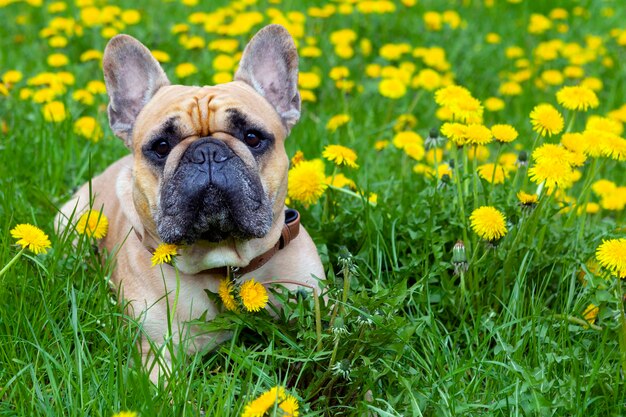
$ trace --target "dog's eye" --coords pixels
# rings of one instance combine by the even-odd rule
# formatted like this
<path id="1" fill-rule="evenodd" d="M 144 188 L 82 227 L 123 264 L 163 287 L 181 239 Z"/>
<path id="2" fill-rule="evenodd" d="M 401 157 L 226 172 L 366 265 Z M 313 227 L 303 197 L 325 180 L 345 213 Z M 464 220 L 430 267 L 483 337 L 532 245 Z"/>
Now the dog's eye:
<path id="1" fill-rule="evenodd" d="M 244 139 L 247 145 L 252 148 L 258 148 L 261 144 L 262 139 L 260 134 L 258 132 L 251 130 L 252 131 L 247 131 L 245 134 Z"/>
<path id="2" fill-rule="evenodd" d="M 168 155 L 171 150 L 171 146 L 169 142 L 166 140 L 162 139 L 157 141 L 153 144 L 152 149 L 158 156 L 162 158 Z"/>

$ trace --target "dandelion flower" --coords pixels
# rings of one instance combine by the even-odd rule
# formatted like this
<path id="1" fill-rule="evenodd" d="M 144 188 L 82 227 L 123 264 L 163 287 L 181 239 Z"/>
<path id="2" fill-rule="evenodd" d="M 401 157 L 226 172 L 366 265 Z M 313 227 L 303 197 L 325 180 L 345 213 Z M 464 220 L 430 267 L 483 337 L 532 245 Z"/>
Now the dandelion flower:
<path id="1" fill-rule="evenodd" d="M 161 243 L 155 250 L 152 257 L 151 261 L 153 267 L 160 264 L 166 263 L 170 263 L 173 257 L 177 255 L 177 245 L 173 244 Z"/>
<path id="2" fill-rule="evenodd" d="M 459 123 L 447 123 L 442 124 L 441 130 L 441 134 L 442 134 L 453 142 L 456 146 L 462 146 L 467 143 L 467 126 Z"/>
<path id="3" fill-rule="evenodd" d="M 486 127 L 486 126 L 478 124 L 472 124 L 467 127 L 466 132 L 466 140 L 468 144 L 477 145 L 484 145 L 489 143 L 493 141 L 493 136 L 491 130 Z"/>
<path id="4" fill-rule="evenodd" d="M 594 325 L 599 312 L 599 307 L 593 304 L 589 304 L 582 313 L 583 318 L 589 323 Z"/>
<path id="5" fill-rule="evenodd" d="M 483 239 L 490 241 L 494 241 L 499 239 L 507 233 L 505 216 L 500 211 L 493 207 L 489 206 L 483 206 L 471 212 L 470 221 L 472 230 Z"/>
<path id="6" fill-rule="evenodd" d="M 122 411 L 113 415 L 112 417 L 138 417 L 138 413 L 137 412 L 127 411 Z"/>
<path id="7" fill-rule="evenodd" d="M 296 398 L 291 395 L 287 395 L 285 400 L 279 404 L 279 408 L 283 411 L 285 417 L 297 417 L 300 415 L 298 410 L 299 406 Z"/>
<path id="8" fill-rule="evenodd" d="M 264 286 L 252 279 L 243 283 L 240 288 L 239 293 L 242 303 L 246 310 L 250 312 L 258 312 L 266 306 L 268 302 L 268 293 Z"/>
<path id="9" fill-rule="evenodd" d="M 325 147 L 322 156 L 337 165 L 344 165 L 348 166 L 352 168 L 357 168 L 358 166 L 356 163 L 357 156 L 354 150 L 344 146 L 338 145 L 329 145 Z"/>
<path id="10" fill-rule="evenodd" d="M 596 257 L 601 266 L 607 269 L 612 273 L 621 278 L 626 278 L 626 238 L 603 240 L 602 244 L 596 249 Z"/>
<path id="11" fill-rule="evenodd" d="M 450 107 L 455 105 L 461 100 L 466 99 L 472 97 L 470 92 L 465 88 L 461 86 L 455 85 L 451 85 L 440 89 L 435 92 L 435 100 L 437 104 L 443 107 Z"/>
<path id="12" fill-rule="evenodd" d="M 497 165 L 493 163 L 489 163 L 479 166 L 477 169 L 479 176 L 484 179 L 490 183 L 497 184 L 502 184 L 508 177 L 508 173 L 502 165 Z"/>
<path id="13" fill-rule="evenodd" d="M 48 103 L 43 107 L 43 111 L 44 119 L 49 122 L 60 122 L 64 120 L 67 116 L 67 114 L 64 103 L 57 101 L 53 101 Z"/>
<path id="14" fill-rule="evenodd" d="M 334 187 L 341 188 L 347 186 L 352 189 L 356 189 L 356 185 L 354 181 L 348 178 L 342 173 L 338 173 L 332 176 L 326 178 L 326 183 Z"/>
<path id="15" fill-rule="evenodd" d="M 232 311 L 237 311 L 237 306 L 234 297 L 232 293 L 233 285 L 232 281 L 226 278 L 220 280 L 219 290 L 218 288 L 218 294 L 227 310 Z"/>
<path id="16" fill-rule="evenodd" d="M 601 179 L 594 182 L 591 186 L 593 192 L 597 195 L 601 197 L 608 195 L 612 193 L 617 189 L 617 185 L 613 182 L 605 179 Z"/>
<path id="17" fill-rule="evenodd" d="M 340 127 L 348 123 L 351 119 L 351 117 L 347 114 L 339 114 L 334 116 L 328 121 L 325 128 L 331 132 L 334 132 Z"/>
<path id="18" fill-rule="evenodd" d="M 323 162 L 319 159 L 308 161 L 303 161 L 289 170 L 288 179 L 288 197 L 293 200 L 298 201 L 307 206 L 316 203 L 323 194 L 327 187 Z"/>
<path id="19" fill-rule="evenodd" d="M 16 243 L 25 248 L 27 248 L 35 254 L 46 253 L 47 249 L 51 247 L 51 243 L 47 235 L 42 230 L 35 226 L 28 224 L 19 224 L 10 231 L 13 238 L 18 239 Z"/>
<path id="20" fill-rule="evenodd" d="M 549 104 L 539 104 L 533 108 L 530 114 L 532 128 L 542 136 L 559 134 L 563 129 L 564 125 L 564 121 L 562 116 L 558 110 Z"/>
<path id="21" fill-rule="evenodd" d="M 406 94 L 407 90 L 406 86 L 400 79 L 396 78 L 389 78 L 387 79 L 383 79 L 379 84 L 379 93 L 384 97 L 393 99 L 397 99 L 402 97 Z"/>
<path id="22" fill-rule="evenodd" d="M 418 133 L 411 131 L 402 131 L 395 134 L 392 141 L 393 145 L 399 149 L 403 149 L 410 145 L 423 145 L 424 142 L 422 137 Z"/>
<path id="23" fill-rule="evenodd" d="M 175 69 L 175 73 L 178 78 L 185 78 L 198 72 L 197 68 L 194 64 L 190 63 L 180 63 Z"/>
<path id="24" fill-rule="evenodd" d="M 101 128 L 95 118 L 90 116 L 85 116 L 78 119 L 74 124 L 74 132 L 79 135 L 84 137 L 94 142 L 98 142 L 103 136 L 103 132 Z"/>
<path id="25" fill-rule="evenodd" d="M 537 184 L 546 183 L 547 188 L 552 188 L 556 186 L 560 188 L 570 188 L 574 182 L 575 177 L 575 173 L 568 161 L 555 159 L 545 159 L 543 160 L 538 160 L 529 170 L 529 175 L 532 181 Z"/>
<path id="26" fill-rule="evenodd" d="M 520 202 L 522 206 L 530 207 L 534 205 L 538 202 L 538 195 L 536 194 L 529 194 L 522 191 L 517 192 L 517 197 Z"/>
<path id="27" fill-rule="evenodd" d="M 557 100 L 565 109 L 578 111 L 580 110 L 585 111 L 589 109 L 598 107 L 599 103 L 598 98 L 594 91 L 587 87 L 581 86 L 565 86 L 556 93 Z"/>
<path id="28" fill-rule="evenodd" d="M 504 143 L 508 143 L 514 141 L 518 137 L 518 133 L 516 129 L 512 126 L 507 124 L 496 124 L 491 127 L 491 131 L 494 138 L 499 142 Z"/>
<path id="29" fill-rule="evenodd" d="M 273 387 L 245 406 L 241 417 L 261 417 L 277 402 L 283 402 L 286 398 L 285 389 L 282 387 Z"/>
<path id="30" fill-rule="evenodd" d="M 80 234 L 85 234 L 96 239 L 100 239 L 107 235 L 108 227 L 108 219 L 101 211 L 89 210 L 80 217 L 76 225 L 76 231 Z"/>

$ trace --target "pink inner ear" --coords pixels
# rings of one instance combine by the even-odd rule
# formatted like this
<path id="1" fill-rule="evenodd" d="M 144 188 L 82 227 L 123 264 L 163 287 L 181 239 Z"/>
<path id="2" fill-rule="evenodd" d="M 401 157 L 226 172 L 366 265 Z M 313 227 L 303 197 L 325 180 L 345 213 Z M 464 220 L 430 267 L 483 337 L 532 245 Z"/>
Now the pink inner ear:
<path id="1" fill-rule="evenodd" d="M 163 70 L 147 48 L 137 40 L 127 35 L 118 35 L 111 40 L 105 49 L 103 60 L 104 76 L 110 101 L 109 108 L 109 119 L 110 125 L 116 135 L 124 140 L 127 146 L 130 147 L 132 128 L 140 111 L 161 86 L 168 85 L 169 81 Z"/>
<path id="2" fill-rule="evenodd" d="M 258 32 L 246 47 L 238 70 L 235 76 L 236 80 L 244 81 L 250 85 L 270 102 L 280 115 L 285 125 L 289 129 L 298 121 L 300 114 L 300 97 L 297 89 L 298 67 L 298 57 L 294 42 L 287 30 L 283 27 L 278 25 L 270 25 Z"/>

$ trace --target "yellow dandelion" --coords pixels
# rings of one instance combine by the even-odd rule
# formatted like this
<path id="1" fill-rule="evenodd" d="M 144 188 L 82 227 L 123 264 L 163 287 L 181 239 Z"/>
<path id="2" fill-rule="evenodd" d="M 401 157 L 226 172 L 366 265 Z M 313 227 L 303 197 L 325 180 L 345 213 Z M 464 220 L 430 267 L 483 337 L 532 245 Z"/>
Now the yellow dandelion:
<path id="1" fill-rule="evenodd" d="M 408 143 L 404 148 L 404 152 L 410 157 L 418 161 L 423 159 L 425 155 L 426 152 L 424 147 L 420 144 L 416 143 Z"/>
<path id="2" fill-rule="evenodd" d="M 484 104 L 486 109 L 491 112 L 495 112 L 504 109 L 505 105 L 505 103 L 502 99 L 495 97 L 490 97 L 485 100 Z"/>
<path id="3" fill-rule="evenodd" d="M 452 141 L 458 147 L 462 146 L 467 143 L 467 134 L 468 126 L 458 123 L 451 123 L 447 122 L 442 125 L 440 132 L 446 137 Z"/>
<path id="4" fill-rule="evenodd" d="M 407 90 L 406 86 L 400 79 L 396 78 L 390 78 L 381 80 L 378 88 L 380 94 L 384 97 L 392 99 L 398 99 L 402 97 L 406 94 Z"/>
<path id="5" fill-rule="evenodd" d="M 612 193 L 617 189 L 617 185 L 613 182 L 605 179 L 601 179 L 594 182 L 591 187 L 593 192 L 597 195 L 601 197 L 608 195 Z"/>
<path id="6" fill-rule="evenodd" d="M 259 397 L 245 405 L 244 410 L 241 417 L 262 417 L 274 404 L 283 402 L 286 399 L 285 388 L 277 386 L 279 387 L 274 387 L 259 396 Z"/>
<path id="7" fill-rule="evenodd" d="M 303 161 L 289 170 L 288 179 L 288 197 L 293 200 L 298 201 L 307 206 L 316 203 L 323 194 L 327 187 L 323 162 L 318 159 L 310 161 Z"/>
<path id="8" fill-rule="evenodd" d="M 466 140 L 468 144 L 477 145 L 484 145 L 489 143 L 493 141 L 493 137 L 492 133 L 490 129 L 483 125 L 477 124 L 472 124 L 467 127 L 465 132 L 466 136 Z"/>
<path id="9" fill-rule="evenodd" d="M 564 121 L 560 112 L 550 104 L 539 104 L 533 108 L 530 114 L 532 128 L 542 136 L 559 134 L 563 129 L 564 125 Z"/>
<path id="10" fill-rule="evenodd" d="M 599 307 L 593 304 L 589 304 L 582 313 L 582 317 L 589 323 L 591 324 L 595 324 L 599 311 Z"/>
<path id="11" fill-rule="evenodd" d="M 47 249 L 51 247 L 51 243 L 47 235 L 39 228 L 30 224 L 19 224 L 10 231 L 13 238 L 18 239 L 16 243 L 24 249 L 28 249 L 35 254 L 46 253 Z"/>
<path id="12" fill-rule="evenodd" d="M 392 141 L 393 145 L 399 149 L 403 149 L 410 145 L 423 145 L 424 142 L 422 137 L 418 133 L 411 131 L 402 131 L 395 134 Z"/>
<path id="13" fill-rule="evenodd" d="M 377 140 L 374 145 L 374 149 L 377 151 L 381 151 L 386 148 L 387 148 L 390 142 L 387 140 Z"/>
<path id="14" fill-rule="evenodd" d="M 293 395 L 287 395 L 286 399 L 279 404 L 279 408 L 283 411 L 285 417 L 299 417 L 299 412 L 298 410 L 299 406 L 297 400 Z"/>
<path id="15" fill-rule="evenodd" d="M 529 175 L 532 181 L 537 184 L 545 183 L 548 188 L 558 187 L 561 188 L 568 188 L 573 185 L 575 178 L 575 172 L 568 161 L 555 159 L 545 159 L 539 160 L 529 169 Z"/>
<path id="16" fill-rule="evenodd" d="M 180 63 L 175 69 L 175 73 L 178 78 L 185 78 L 198 72 L 197 68 L 194 64 L 190 63 Z"/>
<path id="17" fill-rule="evenodd" d="M 477 169 L 479 176 L 484 179 L 490 183 L 497 184 L 502 184 L 508 177 L 508 173 L 502 165 L 497 165 L 493 163 L 488 163 L 486 164 L 480 165 Z"/>
<path id="18" fill-rule="evenodd" d="M 53 101 L 44 105 L 43 109 L 42 109 L 45 120 L 49 122 L 62 122 L 67 116 L 66 108 L 63 102 L 57 101 Z"/>
<path id="19" fill-rule="evenodd" d="M 496 124 L 491 127 L 491 131 L 494 138 L 499 142 L 504 143 L 508 143 L 514 141 L 518 137 L 518 133 L 516 129 L 512 126 L 507 124 Z"/>
<path id="20" fill-rule="evenodd" d="M 242 284 L 239 291 L 239 296 L 245 309 L 249 312 L 257 312 L 264 308 L 267 304 L 269 299 L 267 291 L 263 285 L 253 280 L 255 279 L 251 279 Z"/>
<path id="21" fill-rule="evenodd" d="M 218 288 L 218 294 L 223 303 L 227 310 L 232 311 L 237 311 L 237 307 L 235 299 L 232 293 L 233 285 L 232 281 L 226 278 L 220 280 L 219 290 Z"/>
<path id="22" fill-rule="evenodd" d="M 587 87 L 581 86 L 565 86 L 559 90 L 556 94 L 557 101 L 566 109 L 579 111 L 580 110 L 585 111 L 589 109 L 598 107 L 599 101 L 597 96 L 594 91 Z"/>
<path id="23" fill-rule="evenodd" d="M 483 206 L 471 212 L 470 221 L 472 230 L 483 239 L 490 241 L 495 241 L 506 235 L 507 232 L 505 216 L 500 211 L 493 207 L 489 206 Z"/>
<path id="24" fill-rule="evenodd" d="M 138 417 L 138 413 L 137 412 L 127 411 L 122 411 L 113 415 L 112 417 Z"/>
<path id="25" fill-rule="evenodd" d="M 465 123 L 482 123 L 482 120 L 484 109 L 480 101 L 473 97 L 463 97 L 453 104 L 449 106 L 452 113 L 455 118 Z"/>
<path id="26" fill-rule="evenodd" d="M 596 249 L 596 257 L 600 265 L 619 277 L 622 278 L 626 278 L 626 239 L 622 238 L 617 239 L 603 240 L 602 244 Z"/>
<path id="27" fill-rule="evenodd" d="M 351 117 L 347 114 L 339 114 L 334 116 L 328 121 L 325 128 L 331 132 L 334 132 L 340 127 L 348 123 L 351 119 Z"/>
<path id="28" fill-rule="evenodd" d="M 455 105 L 461 100 L 473 97 L 472 96 L 471 93 L 464 87 L 456 85 L 451 85 L 440 89 L 435 92 L 435 100 L 437 104 L 443 107 L 450 107 Z"/>
<path id="29" fill-rule="evenodd" d="M 297 166 L 299 163 L 304 161 L 305 160 L 303 152 L 300 150 L 298 150 L 291 159 L 291 165 L 293 166 Z"/>
<path id="30" fill-rule="evenodd" d="M 176 256 L 178 247 L 174 244 L 161 243 L 155 250 L 151 259 L 152 267 L 165 263 L 169 263 L 172 261 L 172 257 Z"/>
<path id="31" fill-rule="evenodd" d="M 76 224 L 76 231 L 80 234 L 85 234 L 96 239 L 100 239 L 106 236 L 108 229 L 108 219 L 101 211 L 90 210 L 81 215 L 81 216 Z"/>
<path id="32" fill-rule="evenodd" d="M 346 186 L 352 189 L 356 189 L 356 185 L 354 181 L 348 178 L 342 173 L 339 173 L 332 176 L 326 178 L 326 183 L 329 185 L 338 188 L 342 188 Z"/>
<path id="33" fill-rule="evenodd" d="M 339 166 L 344 165 L 348 166 L 352 168 L 358 168 L 358 164 L 356 164 L 357 155 L 354 150 L 344 146 L 338 145 L 327 145 L 324 149 L 322 156 L 332 162 Z"/>
<path id="34" fill-rule="evenodd" d="M 521 206 L 527 206 L 527 207 L 535 205 L 538 201 L 538 195 L 536 194 L 532 194 L 526 193 L 522 191 L 517 192 L 517 197 L 520 202 Z"/>
<path id="35" fill-rule="evenodd" d="M 74 132 L 79 135 L 84 137 L 94 142 L 98 142 L 103 136 L 103 132 L 101 128 L 96 119 L 90 116 L 85 116 L 78 119 L 74 124 Z"/>

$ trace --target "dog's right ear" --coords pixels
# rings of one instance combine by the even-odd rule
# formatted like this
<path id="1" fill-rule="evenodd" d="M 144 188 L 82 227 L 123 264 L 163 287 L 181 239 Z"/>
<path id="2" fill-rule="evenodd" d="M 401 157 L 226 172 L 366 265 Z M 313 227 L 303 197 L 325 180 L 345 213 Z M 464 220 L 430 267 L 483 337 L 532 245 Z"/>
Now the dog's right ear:
<path id="1" fill-rule="evenodd" d="M 138 114 L 145 105 L 160 88 L 170 83 L 163 70 L 147 48 L 139 41 L 129 35 L 117 35 L 110 40 L 105 49 L 103 59 L 103 65 L 104 77 L 109 97 L 108 114 L 110 126 L 115 134 L 124 141 L 127 147 L 131 148 L 133 127 Z"/>

